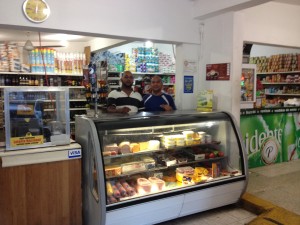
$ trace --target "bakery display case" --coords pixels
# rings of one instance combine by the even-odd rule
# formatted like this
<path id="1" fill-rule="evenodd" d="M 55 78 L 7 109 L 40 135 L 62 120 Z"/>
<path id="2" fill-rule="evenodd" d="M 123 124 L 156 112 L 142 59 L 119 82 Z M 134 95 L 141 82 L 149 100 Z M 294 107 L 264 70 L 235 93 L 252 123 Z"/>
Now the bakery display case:
<path id="1" fill-rule="evenodd" d="M 70 144 L 70 134 L 69 99 L 69 88 L 53 87 L 6 87 L 4 91 L 5 124 L 6 150 L 13 150 L 51 146 Z"/>
<path id="2" fill-rule="evenodd" d="M 173 111 L 175 112 L 155 114 L 143 112 L 132 116 L 102 114 L 97 118 L 90 118 L 83 116 L 76 116 L 76 141 L 82 146 L 83 158 L 83 214 L 84 224 L 94 225 L 105 224 L 109 225 L 126 224 L 153 224 L 222 206 L 238 202 L 246 188 L 248 177 L 246 153 L 244 149 L 239 131 L 231 114 L 224 112 L 214 112 L 206 113 Z"/>

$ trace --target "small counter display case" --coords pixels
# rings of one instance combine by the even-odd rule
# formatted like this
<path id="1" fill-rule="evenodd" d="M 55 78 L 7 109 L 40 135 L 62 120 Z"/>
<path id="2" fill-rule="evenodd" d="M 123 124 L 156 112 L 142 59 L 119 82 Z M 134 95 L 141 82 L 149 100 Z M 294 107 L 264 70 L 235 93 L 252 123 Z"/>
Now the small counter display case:
<path id="1" fill-rule="evenodd" d="M 6 146 L 6 150 L 12 150 L 42 147 L 54 145 L 59 145 L 70 144 L 69 93 L 69 88 L 53 87 L 9 87 L 4 89 L 5 126 Z"/>
<path id="2" fill-rule="evenodd" d="M 101 114 L 100 118 L 94 119 L 81 116 L 76 117 L 76 141 L 82 146 L 83 158 L 83 201 L 84 223 L 91 225 L 116 225 L 121 224 L 132 225 L 153 224 L 237 202 L 246 188 L 248 176 L 247 169 L 247 161 L 239 130 L 230 114 L 224 112 L 204 113 L 175 111 L 171 113 L 156 114 L 142 113 L 132 116 Z"/>

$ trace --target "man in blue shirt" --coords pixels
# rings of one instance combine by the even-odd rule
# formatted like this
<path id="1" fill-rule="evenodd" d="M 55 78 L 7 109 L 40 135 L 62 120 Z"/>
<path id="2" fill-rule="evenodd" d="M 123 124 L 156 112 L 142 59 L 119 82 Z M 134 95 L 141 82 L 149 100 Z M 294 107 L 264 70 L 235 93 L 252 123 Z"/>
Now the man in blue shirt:
<path id="1" fill-rule="evenodd" d="M 157 76 L 152 77 L 151 82 L 151 94 L 148 94 L 143 97 L 144 107 L 145 107 L 145 111 L 169 111 L 176 110 L 176 107 L 173 99 L 172 96 L 171 96 L 167 94 L 162 91 L 163 85 L 161 78 L 162 77 L 155 75 Z"/>

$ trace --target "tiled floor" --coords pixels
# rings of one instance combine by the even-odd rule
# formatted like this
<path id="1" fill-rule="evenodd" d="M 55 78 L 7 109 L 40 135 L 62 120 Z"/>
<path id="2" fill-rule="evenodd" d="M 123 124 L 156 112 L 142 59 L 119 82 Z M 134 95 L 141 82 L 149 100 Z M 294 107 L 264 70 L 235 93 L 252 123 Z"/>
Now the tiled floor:
<path id="1" fill-rule="evenodd" d="M 300 160 L 272 165 L 258 168 L 250 169 L 249 174 L 249 184 L 248 182 L 247 192 L 265 200 L 269 201 L 276 205 L 284 208 L 300 215 Z M 242 225 L 246 224 L 258 216 L 243 209 L 237 205 L 230 205 L 196 214 L 158 224 L 161 225 Z"/>
<path id="2" fill-rule="evenodd" d="M 250 170 L 249 177 L 249 181 L 247 189 L 247 192 L 272 203 L 276 205 L 284 208 L 299 215 L 300 215 L 300 160 L 294 160 L 296 161 L 286 162 L 269 166 L 255 168 Z"/>
<path id="3" fill-rule="evenodd" d="M 241 208 L 236 205 L 230 205 L 228 206 L 227 206 L 211 210 L 196 214 L 173 220 L 166 222 L 158 224 L 160 225 L 243 225 L 249 222 L 255 218 L 256 218 L 256 215 Z"/>

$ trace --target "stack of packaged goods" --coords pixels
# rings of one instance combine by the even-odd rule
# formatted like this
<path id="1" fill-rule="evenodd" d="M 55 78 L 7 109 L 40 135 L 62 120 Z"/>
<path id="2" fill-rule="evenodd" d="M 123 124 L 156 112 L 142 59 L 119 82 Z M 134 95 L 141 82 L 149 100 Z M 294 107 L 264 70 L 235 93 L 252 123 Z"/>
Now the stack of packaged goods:
<path id="1" fill-rule="evenodd" d="M 162 73 L 175 73 L 175 59 L 168 54 L 165 54 L 161 52 L 160 51 L 158 55 L 159 61 L 159 71 Z"/>
<path id="2" fill-rule="evenodd" d="M 258 57 L 251 57 L 250 60 L 250 64 L 256 64 L 257 66 L 257 71 L 258 73 L 271 72 L 284 72 L 295 71 L 299 70 L 299 62 L 300 54 L 280 54 L 276 55 L 273 55 L 269 57 L 264 56 Z"/>
<path id="3" fill-rule="evenodd" d="M 21 62 L 20 53 L 18 47 L 19 46 L 15 43 L 9 43 L 7 46 L 8 57 L 9 65 L 9 71 L 13 71 L 11 72 L 17 71 L 21 71 Z"/>
<path id="4" fill-rule="evenodd" d="M 109 65 L 109 71 L 118 72 L 122 72 L 124 71 L 125 57 L 125 53 L 122 53 L 112 54 L 111 53 L 106 55 L 108 56 L 107 60 Z"/>
<path id="5" fill-rule="evenodd" d="M 136 48 L 132 48 L 132 56 L 131 54 L 129 63 L 130 65 L 129 69 L 131 72 L 135 72 L 137 71 L 136 68 L 137 70 L 136 66 L 136 62 L 138 53 L 138 49 Z"/>
<path id="6" fill-rule="evenodd" d="M 151 73 L 159 72 L 159 66 L 158 49 L 156 48 L 145 48 L 146 59 L 145 61 L 147 65 L 147 72 L 153 72 Z"/>
<path id="7" fill-rule="evenodd" d="M 54 50 L 54 72 L 58 74 L 69 74 L 78 75 L 83 74 L 83 68 L 86 64 L 86 58 L 84 53 L 75 53 L 55 52 Z"/>
<path id="8" fill-rule="evenodd" d="M 35 48 L 37 49 L 32 50 L 30 54 L 30 58 L 31 70 L 32 73 L 43 73 L 45 72 L 50 73 L 54 73 L 54 50 L 52 49 L 45 48 L 41 49 Z"/>
<path id="9" fill-rule="evenodd" d="M 136 72 L 147 72 L 147 69 L 145 61 L 145 48 L 143 47 L 138 47 L 137 50 L 137 55 L 135 63 L 136 63 Z"/>
<path id="10" fill-rule="evenodd" d="M 44 48 L 40 49 L 37 48 L 31 51 L 30 56 L 31 72 L 36 73 L 43 73 L 48 72 L 46 73 L 65 74 L 83 74 L 83 67 L 85 64 L 85 53 L 73 53 L 57 52 L 56 50 L 48 48 Z"/>
<path id="11" fill-rule="evenodd" d="M 130 58 L 128 54 L 125 54 L 124 65 L 124 71 L 130 71 L 130 64 L 131 66 L 130 62 Z"/>
<path id="12" fill-rule="evenodd" d="M 8 55 L 7 48 L 7 44 L 5 43 L 0 43 L 0 71 L 5 72 L 3 71 L 8 71 L 9 69 Z"/>
<path id="13" fill-rule="evenodd" d="M 136 72 L 147 72 L 152 73 L 159 72 L 159 69 L 158 52 L 157 48 L 152 48 L 154 47 L 149 48 L 141 47 L 137 47 L 137 55 L 135 59 L 136 67 Z M 136 51 L 136 49 L 133 49 L 133 52 Z"/>

